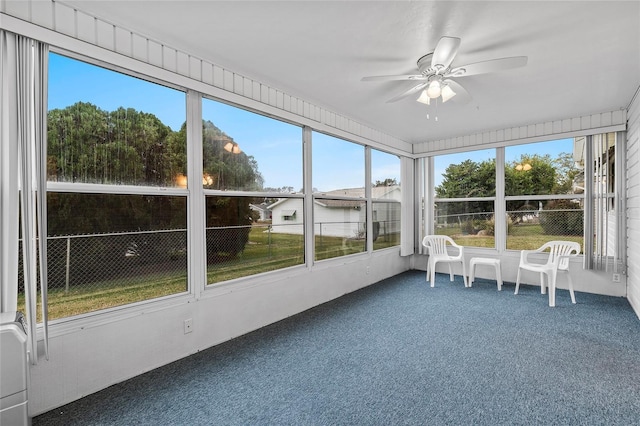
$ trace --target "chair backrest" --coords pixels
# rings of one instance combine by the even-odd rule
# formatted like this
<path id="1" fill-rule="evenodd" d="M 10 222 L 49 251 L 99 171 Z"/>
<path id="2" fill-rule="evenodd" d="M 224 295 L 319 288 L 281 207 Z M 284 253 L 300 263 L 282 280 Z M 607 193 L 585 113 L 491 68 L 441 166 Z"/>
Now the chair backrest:
<path id="1" fill-rule="evenodd" d="M 548 264 L 558 262 L 558 270 L 567 270 L 569 265 L 569 257 L 577 256 L 580 252 L 580 244 L 572 241 L 549 241 L 538 249 L 540 251 L 545 251 L 549 248 L 549 257 L 547 261 Z"/>
<path id="2" fill-rule="evenodd" d="M 444 235 L 428 235 L 423 238 L 422 245 L 429 249 L 429 254 L 435 255 L 436 254 L 447 254 L 447 244 L 454 246 L 458 246 L 451 237 Z"/>

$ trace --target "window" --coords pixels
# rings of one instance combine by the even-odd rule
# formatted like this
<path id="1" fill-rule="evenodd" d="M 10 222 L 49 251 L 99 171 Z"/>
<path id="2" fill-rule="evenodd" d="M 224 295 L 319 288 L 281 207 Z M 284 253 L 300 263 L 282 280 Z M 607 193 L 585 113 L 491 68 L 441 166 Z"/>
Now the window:
<path id="1" fill-rule="evenodd" d="M 565 240 L 578 241 L 583 247 L 584 221 L 584 197 L 577 185 L 577 178 L 581 171 L 576 165 L 575 159 L 583 156 L 584 145 L 577 144 L 573 138 L 553 141 L 505 147 L 505 193 L 507 217 L 507 249 L 517 250 L 538 248 L 547 241 L 556 240 Z"/>
<path id="2" fill-rule="evenodd" d="M 401 173 L 399 157 L 394 155 L 373 149 L 371 149 L 371 168 L 372 184 L 373 244 L 373 250 L 400 245 L 401 186 L 400 177 Z"/>
<path id="3" fill-rule="evenodd" d="M 496 169 L 495 150 L 491 149 L 438 156 L 434 158 L 434 190 L 435 194 L 434 229 L 436 234 L 450 235 L 459 245 L 495 248 L 495 221 L 494 217 L 496 189 Z"/>
<path id="4" fill-rule="evenodd" d="M 314 213 L 315 260 L 319 260 L 367 251 L 366 236 L 367 213 L 365 193 L 365 150 L 363 146 L 317 132 L 312 132 L 312 145 Z"/>
<path id="5" fill-rule="evenodd" d="M 186 119 L 185 96 L 183 92 L 50 52 L 47 132 L 48 156 L 48 180 L 52 182 L 173 187 L 178 186 L 177 175 L 186 173 L 186 133 L 184 125 Z"/>
<path id="6" fill-rule="evenodd" d="M 624 163 L 624 151 L 616 149 L 617 134 L 613 133 L 595 135 L 588 137 L 576 138 L 574 145 L 578 154 L 573 157 L 579 171 L 574 178 L 574 185 L 576 193 L 585 192 L 585 254 L 591 252 L 591 256 L 587 256 L 585 264 L 588 269 L 607 269 L 612 265 L 615 272 L 623 270 L 624 233 L 622 231 L 625 212 L 617 208 L 617 201 L 616 194 L 623 194 L 623 185 L 616 177 L 618 173 L 616 168 Z M 589 184 L 584 178 L 589 175 L 594 176 Z"/>
<path id="7" fill-rule="evenodd" d="M 209 99 L 203 99 L 203 177 L 202 182 L 206 197 L 206 227 L 207 283 L 212 284 L 304 263 L 304 206 L 302 178 L 302 128 Z"/>
<path id="8" fill-rule="evenodd" d="M 103 68 L 51 52 L 49 57 L 47 141 L 48 207 L 48 270 L 49 316 L 52 320 L 180 293 L 187 291 L 187 247 L 186 242 L 187 192 L 179 188 L 178 175 L 186 175 L 186 104 L 184 92 Z M 158 196 L 158 186 L 168 190 Z"/>
<path id="9" fill-rule="evenodd" d="M 505 171 L 502 176 L 496 176 L 497 157 L 493 150 L 468 152 L 434 157 L 434 195 L 433 222 L 436 234 L 451 235 L 460 245 L 512 250 L 535 249 L 552 240 L 567 240 L 579 242 L 585 254 L 585 267 L 591 269 L 622 268 L 621 254 L 624 250 L 622 232 L 623 212 L 616 211 L 616 193 L 623 193 L 623 184 L 616 179 L 617 169 L 625 157 L 616 149 L 617 133 L 608 133 L 498 148 L 496 152 L 505 163 L 498 168 Z M 496 247 L 495 234 L 500 231 L 505 243 L 503 247 Z M 503 211 L 505 215 L 504 223 L 495 220 L 494 211 Z"/>
<path id="10" fill-rule="evenodd" d="M 231 191 L 261 192 L 289 194 L 302 192 L 302 128 L 226 104 L 208 99 L 203 99 L 202 107 L 203 113 L 203 184 L 205 189 Z"/>
<path id="11" fill-rule="evenodd" d="M 282 212 L 283 216 L 283 220 L 288 221 L 295 221 L 296 217 L 296 210 L 285 210 Z"/>

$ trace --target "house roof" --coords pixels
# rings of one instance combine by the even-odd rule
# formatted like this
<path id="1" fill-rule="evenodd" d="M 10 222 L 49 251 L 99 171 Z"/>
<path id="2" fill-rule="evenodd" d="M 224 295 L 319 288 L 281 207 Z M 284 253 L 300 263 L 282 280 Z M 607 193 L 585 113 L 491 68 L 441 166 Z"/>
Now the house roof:
<path id="1" fill-rule="evenodd" d="M 313 200 L 318 204 L 331 208 L 354 208 L 361 207 L 365 202 L 364 196 L 365 192 L 365 188 L 344 188 L 325 192 L 317 193 L 323 197 Z M 392 192 L 401 190 L 399 185 L 392 185 L 394 186 L 378 187 L 372 187 L 372 198 L 383 198 Z M 282 198 L 268 207 L 272 209 L 291 199 L 287 198 Z M 330 196 L 345 197 L 357 197 L 362 199 L 360 200 L 346 200 L 339 198 L 323 198 L 325 197 L 332 197 Z"/>

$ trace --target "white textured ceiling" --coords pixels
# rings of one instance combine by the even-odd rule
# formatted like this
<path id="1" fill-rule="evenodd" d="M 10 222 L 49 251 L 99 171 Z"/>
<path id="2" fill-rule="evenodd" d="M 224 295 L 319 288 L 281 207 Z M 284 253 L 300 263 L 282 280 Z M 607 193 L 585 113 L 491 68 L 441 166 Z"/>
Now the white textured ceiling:
<path id="1" fill-rule="evenodd" d="M 640 85 L 640 2 L 636 1 L 341 1 L 215 1 L 61 0 L 67 4 L 210 61 L 223 67 L 344 115 L 410 143 L 415 143 L 626 108 Z M 528 56 L 527 67 L 458 79 L 474 98 L 466 105 L 450 102 L 437 108 L 438 121 L 426 118 L 427 107 L 410 97 L 394 103 L 385 103 L 388 99 L 412 86 L 412 82 L 361 82 L 360 78 L 370 75 L 416 73 L 416 59 L 432 51 L 441 36 L 460 37 L 462 42 L 453 66 L 509 56 Z"/>

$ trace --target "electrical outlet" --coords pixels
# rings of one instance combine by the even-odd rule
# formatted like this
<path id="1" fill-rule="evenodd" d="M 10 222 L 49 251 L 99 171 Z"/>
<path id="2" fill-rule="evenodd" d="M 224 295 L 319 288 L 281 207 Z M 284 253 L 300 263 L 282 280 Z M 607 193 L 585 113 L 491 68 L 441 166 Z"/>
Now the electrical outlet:
<path id="1" fill-rule="evenodd" d="M 184 320 L 184 334 L 187 334 L 192 332 L 193 330 L 193 321 L 190 317 L 189 319 Z"/>
<path id="2" fill-rule="evenodd" d="M 619 283 L 621 281 L 621 277 L 619 273 L 614 273 L 612 278 L 613 282 Z"/>

